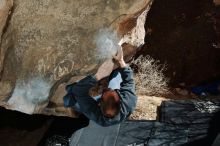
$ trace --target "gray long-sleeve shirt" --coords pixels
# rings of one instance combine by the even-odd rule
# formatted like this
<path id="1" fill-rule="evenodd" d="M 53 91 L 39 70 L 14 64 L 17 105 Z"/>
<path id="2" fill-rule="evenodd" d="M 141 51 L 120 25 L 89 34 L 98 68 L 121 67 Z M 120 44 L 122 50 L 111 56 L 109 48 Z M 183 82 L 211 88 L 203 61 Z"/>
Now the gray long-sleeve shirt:
<path id="1" fill-rule="evenodd" d="M 137 97 L 135 93 L 135 84 L 133 78 L 133 72 L 130 67 L 124 67 L 126 68 L 121 68 L 114 71 L 118 71 L 121 73 L 122 81 L 120 89 L 115 91 L 119 94 L 120 98 L 120 112 L 113 118 L 108 118 L 103 115 L 97 101 L 92 98 L 89 94 L 89 90 L 97 83 L 97 81 L 93 75 L 88 76 L 76 83 L 68 86 L 67 89 L 68 94 L 69 94 L 73 95 L 80 106 L 80 108 L 81 112 L 91 120 L 96 122 L 98 124 L 104 126 L 108 126 L 116 124 L 121 122 L 125 120 L 134 110 L 136 105 L 137 99 Z"/>

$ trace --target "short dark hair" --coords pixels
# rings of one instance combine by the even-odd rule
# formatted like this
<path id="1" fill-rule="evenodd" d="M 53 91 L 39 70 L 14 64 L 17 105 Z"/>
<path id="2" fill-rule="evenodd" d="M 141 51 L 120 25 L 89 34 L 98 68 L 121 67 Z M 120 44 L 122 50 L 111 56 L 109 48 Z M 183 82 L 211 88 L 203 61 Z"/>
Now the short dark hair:
<path id="1" fill-rule="evenodd" d="M 101 95 L 101 100 L 100 104 L 102 112 L 103 112 L 104 116 L 106 116 L 110 118 L 113 118 L 114 117 L 119 113 L 120 109 L 120 97 L 116 91 L 108 88 L 109 89 L 105 89 L 103 92 L 102 97 Z M 113 115 L 108 115 L 106 114 L 107 110 L 110 110 L 108 109 L 113 110 L 114 110 L 114 111 Z"/>

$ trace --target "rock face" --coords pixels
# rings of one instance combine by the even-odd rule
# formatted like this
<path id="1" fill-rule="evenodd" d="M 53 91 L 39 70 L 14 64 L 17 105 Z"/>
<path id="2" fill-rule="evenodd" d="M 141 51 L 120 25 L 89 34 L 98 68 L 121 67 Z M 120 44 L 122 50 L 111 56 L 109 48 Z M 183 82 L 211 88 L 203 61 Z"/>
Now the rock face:
<path id="1" fill-rule="evenodd" d="M 200 1 L 194 0 L 168 0 L 164 1 L 160 0 L 155 0 L 148 15 L 145 27 L 146 33 L 145 44 L 140 54 L 146 54 L 168 65 L 167 75 L 170 79 L 171 85 L 175 87 L 181 83 L 188 87 L 211 80 L 215 80 L 220 77 L 220 10 L 218 5 L 217 7 L 218 0 L 213 1 L 201 0 Z"/>
<path id="2" fill-rule="evenodd" d="M 6 25 L 7 21 L 7 19 L 11 11 L 11 9 L 13 5 L 13 0 L 1 0 L 0 3 L 0 43 L 1 45 L 1 40 L 2 34 Z M 0 49 L 0 78 L 1 76 L 1 72 L 3 67 L 4 55 L 6 50 L 4 49 Z"/>
<path id="3" fill-rule="evenodd" d="M 213 0 L 214 4 L 216 5 L 220 5 L 220 0 Z"/>
<path id="4" fill-rule="evenodd" d="M 12 4 L 12 0 L 0 0 L 0 34 L 4 27 L 6 28 L 2 38 L 0 60 L 0 104 L 6 108 L 19 111 L 30 114 L 36 113 L 45 114 L 51 114 L 61 116 L 74 116 L 72 109 L 67 109 L 63 107 L 62 97 L 65 93 L 65 85 L 71 83 L 96 70 L 100 61 L 97 56 L 98 49 L 94 42 L 96 42 L 96 36 L 100 29 L 105 28 L 117 31 L 118 36 L 117 40 L 121 40 L 127 58 L 131 57 L 134 53 L 137 47 L 144 43 L 145 32 L 144 27 L 146 16 L 149 10 L 151 1 L 147 0 L 139 0 L 135 1 L 131 0 L 115 0 L 111 1 L 93 0 L 94 1 L 83 0 L 79 1 L 75 0 L 14 0 L 13 11 L 8 19 L 9 23 L 5 26 L 7 19 Z"/>

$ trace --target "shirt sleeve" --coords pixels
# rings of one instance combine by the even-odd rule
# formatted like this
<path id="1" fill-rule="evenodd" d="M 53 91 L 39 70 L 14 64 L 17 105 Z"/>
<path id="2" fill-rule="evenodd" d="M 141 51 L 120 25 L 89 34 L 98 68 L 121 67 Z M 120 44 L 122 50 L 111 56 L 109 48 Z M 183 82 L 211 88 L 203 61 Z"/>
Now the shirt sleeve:
<path id="1" fill-rule="evenodd" d="M 80 108 L 83 110 L 80 112 L 84 112 L 88 113 L 89 110 L 94 111 L 95 113 L 94 109 L 98 109 L 98 103 L 89 95 L 89 91 L 97 82 L 96 78 L 92 75 L 90 75 L 77 82 L 67 86 L 66 89 L 69 94 L 72 94 L 80 106 Z"/>
<path id="2" fill-rule="evenodd" d="M 135 83 L 133 77 L 133 72 L 131 68 L 130 67 L 126 67 L 124 68 L 120 68 L 119 71 L 121 74 L 122 79 L 121 88 L 119 89 L 119 93 L 121 97 L 122 103 L 122 109 L 123 113 L 128 115 L 132 113 L 134 110 L 136 106 L 137 98 L 135 91 Z"/>
<path id="3" fill-rule="evenodd" d="M 97 101 L 92 98 L 89 94 L 89 92 L 90 88 L 94 86 L 97 82 L 97 81 L 94 76 L 90 75 L 76 83 L 69 85 L 66 88 L 67 92 L 69 92 L 73 94 L 80 107 L 81 112 L 88 118 L 93 121 L 102 126 L 108 126 L 116 124 L 120 122 L 121 122 L 121 115 L 120 113 L 114 118 L 113 119 L 104 117 L 104 116 L 102 113 Z"/>
<path id="4" fill-rule="evenodd" d="M 70 85 L 67 85 L 66 88 L 67 92 L 73 94 L 75 96 L 82 96 L 89 95 L 89 91 L 97 82 L 96 78 L 92 75 L 90 75 L 77 82 L 76 82 Z"/>
<path id="5" fill-rule="evenodd" d="M 128 90 L 134 94 L 135 94 L 135 86 L 133 76 L 133 72 L 131 68 L 130 67 L 126 67 L 124 68 L 120 68 L 119 71 L 121 73 L 122 81 L 120 90 L 122 91 L 123 90 Z"/>

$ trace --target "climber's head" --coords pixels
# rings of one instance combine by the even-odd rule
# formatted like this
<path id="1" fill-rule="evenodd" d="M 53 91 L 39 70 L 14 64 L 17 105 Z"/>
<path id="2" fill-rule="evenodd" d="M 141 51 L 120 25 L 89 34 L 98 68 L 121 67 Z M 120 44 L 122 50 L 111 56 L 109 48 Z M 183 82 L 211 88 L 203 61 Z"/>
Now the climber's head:
<path id="1" fill-rule="evenodd" d="M 100 104 L 101 110 L 104 116 L 108 118 L 113 118 L 119 113 L 120 109 L 120 98 L 117 92 L 111 89 L 107 89 L 105 90 L 104 90 L 102 95 Z"/>

